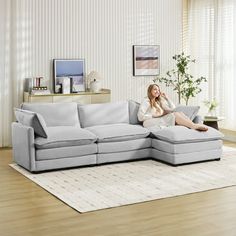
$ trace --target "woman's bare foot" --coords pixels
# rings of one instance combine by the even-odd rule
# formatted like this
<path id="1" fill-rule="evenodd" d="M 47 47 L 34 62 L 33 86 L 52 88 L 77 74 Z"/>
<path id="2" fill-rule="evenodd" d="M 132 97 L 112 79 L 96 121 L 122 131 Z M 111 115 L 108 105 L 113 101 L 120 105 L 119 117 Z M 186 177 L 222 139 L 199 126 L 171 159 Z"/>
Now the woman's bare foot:
<path id="1" fill-rule="evenodd" d="M 193 129 L 200 131 L 207 131 L 208 129 L 208 127 L 202 124 L 194 124 Z"/>

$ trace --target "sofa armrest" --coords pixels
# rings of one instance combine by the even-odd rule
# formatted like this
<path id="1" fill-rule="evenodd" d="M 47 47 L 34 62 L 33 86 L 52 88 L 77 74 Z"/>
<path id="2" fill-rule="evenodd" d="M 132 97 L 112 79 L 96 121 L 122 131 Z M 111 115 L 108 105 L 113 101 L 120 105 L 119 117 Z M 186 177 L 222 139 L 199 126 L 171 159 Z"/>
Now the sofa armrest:
<path id="1" fill-rule="evenodd" d="M 34 131 L 32 127 L 22 125 L 22 124 L 13 121 L 12 126 L 12 138 L 13 154 L 13 158 L 16 163 L 25 168 L 31 171 L 36 171 L 35 158 L 34 135 Z"/>
<path id="2" fill-rule="evenodd" d="M 202 117 L 199 115 L 195 115 L 197 116 L 193 119 L 193 123 L 199 124 L 203 123 Z"/>

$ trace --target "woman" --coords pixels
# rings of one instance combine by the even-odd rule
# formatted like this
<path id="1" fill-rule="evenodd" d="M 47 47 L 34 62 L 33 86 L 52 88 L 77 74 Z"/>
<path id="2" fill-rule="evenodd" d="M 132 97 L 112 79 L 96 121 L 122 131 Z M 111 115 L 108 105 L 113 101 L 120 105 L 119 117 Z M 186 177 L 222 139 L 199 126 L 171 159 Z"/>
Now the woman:
<path id="1" fill-rule="evenodd" d="M 208 129 L 206 125 L 200 124 L 196 124 L 191 121 L 184 113 L 180 112 L 174 112 L 175 105 L 172 102 L 166 95 L 165 93 L 161 93 L 159 86 L 156 84 L 151 84 L 148 88 L 147 93 L 148 97 L 141 103 L 138 113 L 138 117 L 139 121 L 143 121 L 143 127 L 162 126 L 168 126 L 181 125 L 193 129 L 201 131 L 207 131 Z"/>

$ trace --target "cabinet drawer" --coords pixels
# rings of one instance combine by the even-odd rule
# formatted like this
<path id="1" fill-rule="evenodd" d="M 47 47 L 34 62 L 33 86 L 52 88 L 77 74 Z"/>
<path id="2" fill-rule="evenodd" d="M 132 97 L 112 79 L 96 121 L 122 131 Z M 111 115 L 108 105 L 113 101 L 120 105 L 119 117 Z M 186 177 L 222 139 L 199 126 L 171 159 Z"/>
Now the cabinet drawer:
<path id="1" fill-rule="evenodd" d="M 51 103 L 53 102 L 52 97 L 53 96 L 40 96 L 36 97 L 35 95 L 34 97 L 33 96 L 29 97 L 29 98 L 28 102 L 33 103 Z"/>
<path id="2" fill-rule="evenodd" d="M 73 102 L 79 103 L 82 104 L 90 104 L 91 102 L 91 96 L 89 95 L 81 95 L 77 96 L 74 96 L 73 98 Z"/>
<path id="3" fill-rule="evenodd" d="M 92 104 L 99 103 L 106 103 L 110 102 L 110 94 L 93 94 L 95 95 L 91 95 L 91 102 Z"/>
<path id="4" fill-rule="evenodd" d="M 73 100 L 72 96 L 53 96 L 53 102 L 56 103 L 63 103 L 72 102 Z"/>

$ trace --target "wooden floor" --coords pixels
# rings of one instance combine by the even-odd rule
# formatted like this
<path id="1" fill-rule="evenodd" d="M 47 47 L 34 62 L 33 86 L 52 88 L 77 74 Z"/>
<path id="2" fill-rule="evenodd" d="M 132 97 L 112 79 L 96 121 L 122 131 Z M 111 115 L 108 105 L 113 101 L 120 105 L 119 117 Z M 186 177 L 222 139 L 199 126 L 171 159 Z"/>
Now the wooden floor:
<path id="1" fill-rule="evenodd" d="M 70 235 L 84 236 L 97 235 L 99 236 L 118 235 L 132 236 L 137 235 L 143 236 L 150 235 L 196 236 L 195 235 L 236 236 L 236 187 L 232 187 L 199 193 L 153 201 L 121 207 L 81 214 L 69 207 L 34 183 L 7 165 L 12 162 L 12 153 L 11 149 L 2 149 L 0 152 L 0 236 L 23 236 L 32 235 L 36 236 L 40 235 L 49 236 Z M 229 146 L 236 147 L 236 144 L 226 143 Z"/>

